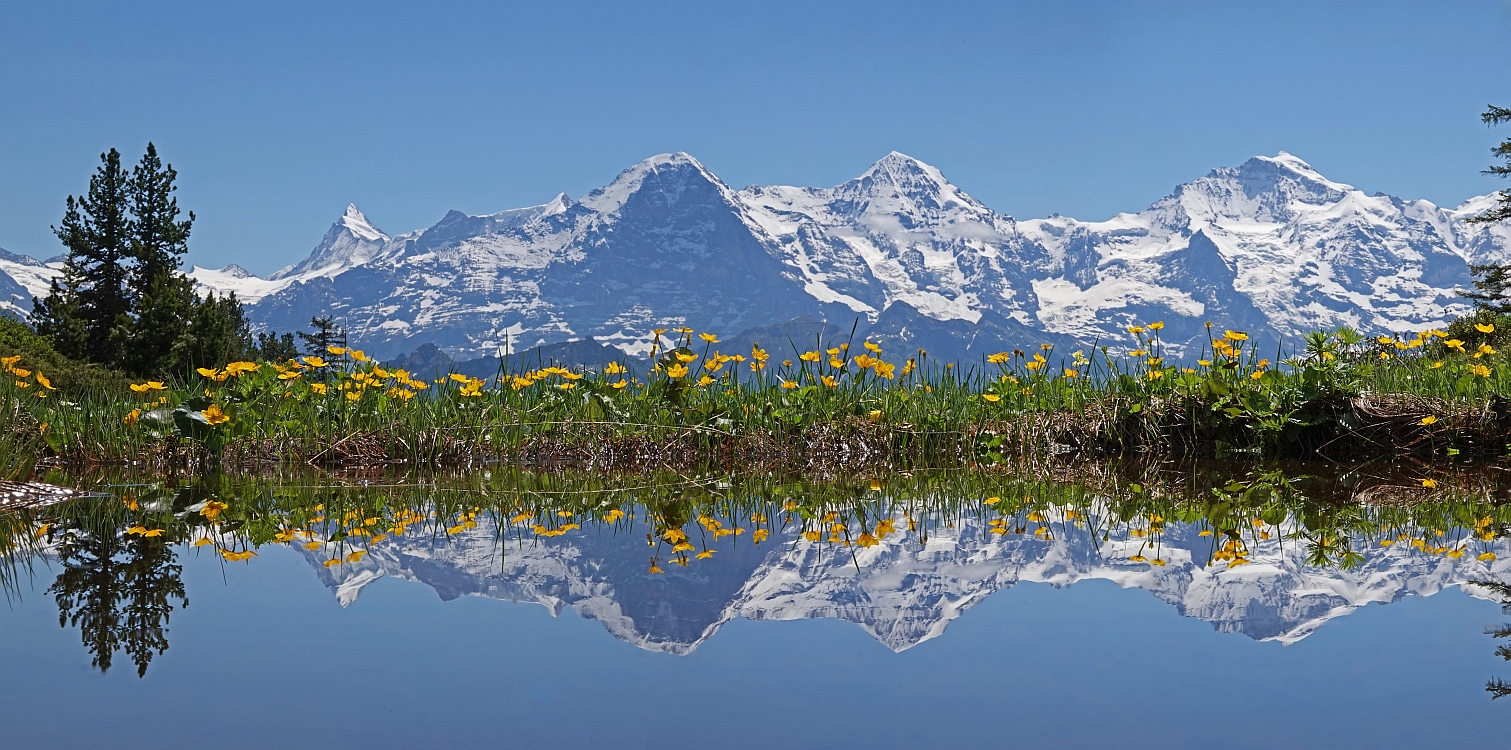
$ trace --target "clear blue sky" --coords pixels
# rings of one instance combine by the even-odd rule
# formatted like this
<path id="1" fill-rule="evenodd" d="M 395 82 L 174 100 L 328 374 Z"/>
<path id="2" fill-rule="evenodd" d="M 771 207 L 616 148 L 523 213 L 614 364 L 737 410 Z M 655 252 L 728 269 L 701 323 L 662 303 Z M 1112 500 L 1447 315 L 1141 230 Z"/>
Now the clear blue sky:
<path id="1" fill-rule="evenodd" d="M 929 161 L 986 205 L 1024 219 L 1056 212 L 1092 220 L 1139 208 L 1211 168 L 1282 150 L 1298 154 L 1335 181 L 1449 205 L 1503 186 L 1483 174 L 1490 146 L 1511 133 L 1488 130 L 1476 118 L 1488 102 L 1511 105 L 1511 7 L 1499 1 L 1447 2 L 812 3 L 378 3 L 74 3 L 0 1 L 0 248 L 44 257 L 60 251 L 47 226 L 60 220 L 65 194 L 82 192 L 101 151 L 114 145 L 134 160 L 150 138 L 181 173 L 181 204 L 199 214 L 189 260 L 210 267 L 235 262 L 264 273 L 304 256 L 350 201 L 389 233 L 427 226 L 453 207 L 474 214 L 543 202 L 561 190 L 576 198 L 645 156 L 675 150 L 689 151 L 736 188 L 756 183 L 829 186 L 851 178 L 892 149 Z"/>

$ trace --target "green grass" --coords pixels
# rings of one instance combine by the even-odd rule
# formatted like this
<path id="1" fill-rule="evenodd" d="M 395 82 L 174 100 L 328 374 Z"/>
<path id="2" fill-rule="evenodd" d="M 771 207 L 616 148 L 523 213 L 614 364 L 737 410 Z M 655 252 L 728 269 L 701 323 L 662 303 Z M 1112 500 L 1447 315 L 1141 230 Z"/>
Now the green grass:
<path id="1" fill-rule="evenodd" d="M 0 429 L 35 441 L 46 460 L 81 463 L 140 462 L 156 466 L 401 463 L 460 466 L 494 462 L 583 463 L 622 469 L 644 464 L 826 471 L 846 466 L 956 466 L 1052 451 L 1221 455 L 1225 452 L 1349 457 L 1458 452 L 1504 456 L 1511 433 L 1503 394 L 1511 391 L 1504 339 L 1511 320 L 1480 318 L 1434 334 L 1376 341 L 1347 330 L 1310 335 L 1294 355 L 1272 362 L 1241 335 L 1215 330 L 1207 348 L 1179 363 L 1167 354 L 1156 323 L 1137 329 L 1134 347 L 1002 352 L 968 367 L 939 364 L 924 352 L 890 353 L 870 350 L 860 342 L 823 342 L 806 356 L 780 362 L 758 351 L 720 355 L 717 343 L 683 331 L 661 345 L 645 378 L 610 371 L 581 373 L 552 368 L 518 371 L 502 360 L 498 377 L 487 383 L 458 375 L 432 380 L 383 368 L 351 351 L 283 363 L 249 363 L 240 370 L 129 388 L 46 388 L 35 375 L 0 378 Z"/>

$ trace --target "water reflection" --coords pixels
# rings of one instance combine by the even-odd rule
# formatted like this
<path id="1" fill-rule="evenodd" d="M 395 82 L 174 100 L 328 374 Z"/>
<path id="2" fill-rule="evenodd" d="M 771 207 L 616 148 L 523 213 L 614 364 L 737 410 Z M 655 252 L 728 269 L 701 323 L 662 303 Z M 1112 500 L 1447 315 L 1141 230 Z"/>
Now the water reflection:
<path id="1" fill-rule="evenodd" d="M 163 539 L 112 533 L 91 533 L 73 528 L 62 535 L 55 552 L 62 569 L 47 592 L 55 598 L 61 625 L 78 627 L 85 649 L 90 653 L 92 665 L 104 672 L 110 670 L 115 652 L 124 652 L 136 666 L 138 676 L 144 676 L 153 657 L 168 650 L 167 625 L 176 600 L 180 608 L 188 605 L 174 549 Z"/>
<path id="2" fill-rule="evenodd" d="M 1459 585 L 1480 598 L 1511 590 L 1466 585 L 1505 577 L 1505 489 L 1484 472 L 1446 472 L 1425 476 L 1314 467 L 1211 464 L 1187 467 L 1040 467 L 1033 472 L 924 474 L 829 482 L 668 476 L 633 477 L 505 471 L 422 481 L 411 478 L 217 477 L 143 482 L 101 478 L 92 483 L 108 496 L 83 499 L 8 517 L 5 553 L 12 562 L 33 555 L 55 560 L 61 569 L 52 588 L 64 626 L 77 627 L 95 665 L 104 671 L 123 650 L 143 675 L 153 655 L 166 651 L 169 613 L 188 604 L 175 554 L 216 554 L 227 564 L 257 564 L 258 551 L 279 546 L 297 550 L 343 606 L 358 605 L 362 588 L 386 576 L 424 583 L 446 601 L 469 595 L 539 604 L 599 621 L 615 638 L 648 650 L 689 655 L 734 617 L 779 620 L 833 618 L 855 623 L 895 652 L 942 635 L 949 623 L 993 592 L 1025 581 L 1064 586 L 1096 578 L 1143 591 L 1220 631 L 1289 644 L 1370 602 L 1386 603 Z"/>

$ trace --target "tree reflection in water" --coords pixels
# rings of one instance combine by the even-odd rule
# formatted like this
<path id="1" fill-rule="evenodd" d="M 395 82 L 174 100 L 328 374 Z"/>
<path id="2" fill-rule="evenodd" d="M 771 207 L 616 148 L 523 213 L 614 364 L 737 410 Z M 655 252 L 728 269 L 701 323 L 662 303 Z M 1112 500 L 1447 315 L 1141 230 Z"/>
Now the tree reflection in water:
<path id="1" fill-rule="evenodd" d="M 182 608 L 188 604 L 175 553 L 164 538 L 124 535 L 114 529 L 100 533 L 71 530 L 64 533 L 58 556 L 64 568 L 48 592 L 56 597 L 62 627 L 78 626 L 84 646 L 92 655 L 92 665 L 105 672 L 111 668 L 115 652 L 124 651 L 136 665 L 139 678 L 144 676 L 153 657 L 164 653 L 168 647 L 166 626 L 176 598 Z"/>

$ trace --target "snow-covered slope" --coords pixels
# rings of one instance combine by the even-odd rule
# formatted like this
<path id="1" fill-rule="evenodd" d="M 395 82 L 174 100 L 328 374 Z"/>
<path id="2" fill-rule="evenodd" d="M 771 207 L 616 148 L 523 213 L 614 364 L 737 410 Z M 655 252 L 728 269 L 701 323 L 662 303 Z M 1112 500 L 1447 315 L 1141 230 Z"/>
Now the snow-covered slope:
<path id="1" fill-rule="evenodd" d="M 1480 231 L 1476 246 L 1458 214 L 1423 200 L 1407 201 L 1383 195 L 1369 196 L 1347 185 L 1327 180 L 1300 159 L 1283 152 L 1275 157 L 1256 157 L 1235 168 L 1219 168 L 1139 212 L 1095 223 L 1057 217 L 1023 223 L 1024 232 L 1057 254 L 1083 254 L 1090 270 L 1079 276 L 1035 280 L 1041 303 L 1037 316 L 1049 328 L 1086 337 L 1105 334 L 1136 319 L 1167 318 L 1172 324 L 1170 336 L 1197 337 L 1204 321 L 1293 338 L 1310 330 L 1346 325 L 1370 331 L 1408 331 L 1441 324 L 1466 308 L 1452 290 L 1470 284 L 1466 258 L 1505 252 L 1506 236 Z"/>
<path id="2" fill-rule="evenodd" d="M 1164 567 L 1129 560 L 1135 554 L 1151 555 L 1140 539 L 1106 541 L 1083 530 L 1049 541 L 1026 536 L 996 536 L 972 518 L 951 529 L 935 529 L 926 541 L 914 533 L 893 534 L 874 547 L 855 551 L 807 542 L 793 535 L 774 537 L 761 546 L 724 544 L 715 559 L 650 575 L 642 541 L 588 530 L 500 549 L 495 529 L 482 527 L 453 538 L 448 547 L 426 539 L 386 541 L 358 563 L 326 568 L 324 549 L 305 553 L 316 572 L 345 606 L 355 603 L 363 586 L 386 575 L 431 585 L 445 601 L 469 595 L 543 604 L 555 614 L 568 606 L 582 616 L 600 621 L 615 637 L 648 650 L 687 654 L 735 617 L 782 620 L 827 617 L 854 622 L 891 649 L 900 651 L 942 634 L 950 622 L 994 592 L 1027 581 L 1065 587 L 1083 580 L 1109 580 L 1122 587 L 1143 589 L 1188 616 L 1211 622 L 1215 630 L 1290 644 L 1305 637 L 1330 620 L 1370 603 L 1390 603 L 1411 595 L 1425 595 L 1511 570 L 1506 558 L 1487 564 L 1467 555 L 1456 560 L 1415 551 L 1408 544 L 1364 550 L 1365 562 L 1353 570 L 1310 567 L 1295 542 L 1268 541 L 1251 551 L 1251 564 L 1236 568 L 1205 564 L 1213 542 L 1192 526 L 1168 524 L 1161 553 Z"/>
<path id="3" fill-rule="evenodd" d="M 1093 223 L 1058 216 L 1021 222 L 991 210 L 948 181 L 938 169 L 896 152 L 887 155 L 855 179 L 833 188 L 753 187 L 734 192 L 692 157 L 678 153 L 651 157 L 575 203 L 564 195 L 539 206 L 477 217 L 453 211 L 432 227 L 396 237 L 384 234 L 351 206 L 307 260 L 273 275 L 277 285 L 253 288 L 250 280 L 201 280 L 262 299 L 251 311 L 256 324 L 286 331 L 306 324 L 310 316 L 333 311 L 345 320 L 356 341 L 382 356 L 431 340 L 459 356 L 491 355 L 508 342 L 529 346 L 592 336 L 640 352 L 651 328 L 684 325 L 726 333 L 810 314 L 847 328 L 856 320 L 899 342 L 968 354 L 1045 340 L 1120 341 L 1135 321 L 1166 320 L 1166 338 L 1178 345 L 1203 340 L 1206 322 L 1292 340 L 1313 328 L 1349 325 L 1369 331 L 1399 331 L 1439 325 L 1464 309 L 1452 291 L 1470 283 L 1466 262 L 1511 259 L 1511 228 L 1465 224 L 1464 219 L 1489 205 L 1489 196 L 1453 209 L 1363 192 L 1325 178 L 1295 156 L 1258 157 L 1187 183 L 1143 211 Z"/>
<path id="4" fill-rule="evenodd" d="M 31 257 L 12 253 L 0 248 L 0 311 L 24 317 L 32 310 L 32 297 L 46 297 L 49 291 L 52 278 L 59 274 L 60 264 L 48 264 Z"/>
<path id="5" fill-rule="evenodd" d="M 263 280 L 235 268 L 190 270 L 201 290 L 236 291 L 255 326 L 283 331 L 305 328 L 312 316 L 334 314 L 358 344 L 377 356 L 392 356 L 432 342 L 459 359 L 591 337 L 641 354 L 653 328 L 686 325 L 727 335 L 808 315 L 847 330 L 857 322 L 897 353 L 921 345 L 949 358 L 1041 343 L 1118 343 L 1134 322 L 1163 320 L 1175 354 L 1205 340 L 1206 324 L 1249 331 L 1265 342 L 1294 341 L 1312 329 L 1348 325 L 1373 333 L 1436 327 L 1466 309 L 1453 290 L 1469 285 L 1468 263 L 1511 261 L 1511 226 L 1465 223 L 1495 200 L 1486 195 L 1453 209 L 1361 191 L 1324 177 L 1299 158 L 1283 153 L 1213 170 L 1144 209 L 1093 223 L 1059 216 L 1020 221 L 984 206 L 931 166 L 894 151 L 849 182 L 830 188 L 759 186 L 734 191 L 687 153 L 663 154 L 644 160 L 576 202 L 562 194 L 540 205 L 477 216 L 452 211 L 431 227 L 390 236 L 350 204 L 307 258 Z M 22 256 L 3 255 L 0 272 L 32 294 L 44 293 L 54 269 Z"/>

